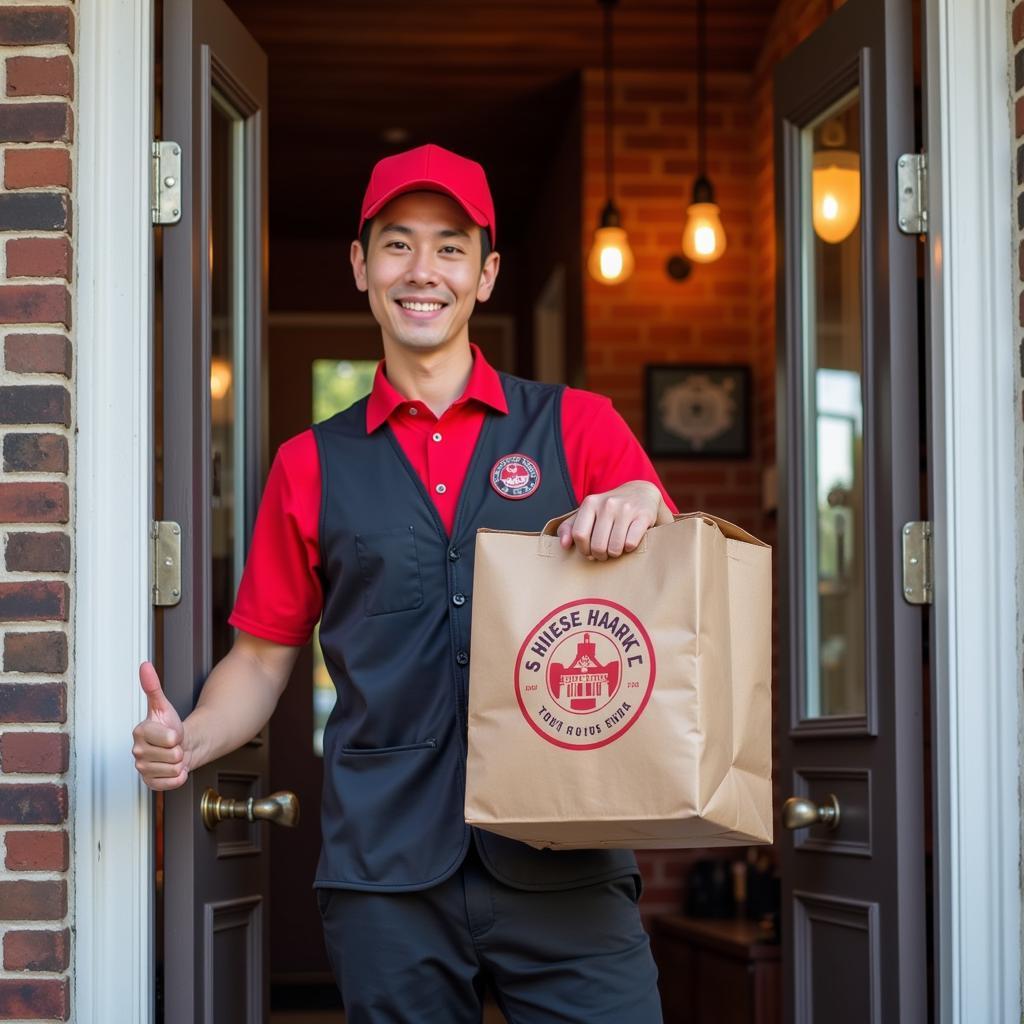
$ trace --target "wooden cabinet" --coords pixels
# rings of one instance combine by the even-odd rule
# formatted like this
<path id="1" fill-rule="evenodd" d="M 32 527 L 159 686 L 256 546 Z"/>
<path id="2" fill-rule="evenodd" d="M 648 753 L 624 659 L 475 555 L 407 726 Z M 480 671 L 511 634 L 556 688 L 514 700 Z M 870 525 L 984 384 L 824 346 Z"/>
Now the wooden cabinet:
<path id="1" fill-rule="evenodd" d="M 663 915 L 653 920 L 651 928 L 652 945 L 660 976 L 659 980 L 665 1024 L 779 1024 L 781 1017 L 780 946 L 761 941 L 758 926 L 750 921 L 698 919 L 677 915 Z"/>

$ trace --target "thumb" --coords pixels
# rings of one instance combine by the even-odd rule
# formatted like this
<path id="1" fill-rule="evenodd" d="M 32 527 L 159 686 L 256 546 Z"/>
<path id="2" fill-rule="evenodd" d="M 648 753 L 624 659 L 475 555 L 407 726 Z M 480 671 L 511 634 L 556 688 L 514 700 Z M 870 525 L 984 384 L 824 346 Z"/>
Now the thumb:
<path id="1" fill-rule="evenodd" d="M 164 715 L 169 711 L 174 712 L 173 707 L 167 699 L 162 689 L 158 674 L 151 662 L 146 661 L 141 664 L 139 670 L 139 675 L 141 686 L 147 697 L 149 709 L 149 719 L 163 720 Z"/>

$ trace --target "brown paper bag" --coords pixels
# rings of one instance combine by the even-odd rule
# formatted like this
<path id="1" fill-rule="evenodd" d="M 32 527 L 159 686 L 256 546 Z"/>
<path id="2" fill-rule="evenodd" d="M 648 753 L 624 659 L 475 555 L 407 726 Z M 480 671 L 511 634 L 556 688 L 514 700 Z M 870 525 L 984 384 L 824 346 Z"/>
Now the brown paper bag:
<path id="1" fill-rule="evenodd" d="M 603 562 L 586 560 L 574 547 L 563 551 L 554 533 L 563 518 L 550 521 L 541 534 L 480 530 L 476 539 L 467 756 L 466 822 L 541 848 L 674 848 L 770 843 L 772 839 L 771 742 L 771 548 L 728 522 L 697 511 L 651 528 L 638 550 Z"/>

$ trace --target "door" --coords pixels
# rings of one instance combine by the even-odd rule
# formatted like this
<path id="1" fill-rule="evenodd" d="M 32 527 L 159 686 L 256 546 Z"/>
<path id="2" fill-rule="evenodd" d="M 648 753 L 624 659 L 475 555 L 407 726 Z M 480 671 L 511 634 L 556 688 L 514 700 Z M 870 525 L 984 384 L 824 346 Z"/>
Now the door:
<path id="1" fill-rule="evenodd" d="M 161 410 L 162 476 L 158 476 L 163 519 L 181 525 L 181 599 L 158 612 L 164 689 L 183 717 L 192 709 L 209 670 L 231 648 L 232 631 L 227 622 L 253 522 L 265 453 L 260 402 L 266 321 L 266 123 L 267 73 L 265 56 L 221 0 L 166 0 L 162 8 L 161 137 L 181 148 L 180 220 L 160 228 L 162 367 L 157 405 Z M 170 1024 L 259 1024 L 266 1016 L 268 852 L 266 824 L 232 817 L 208 829 L 199 808 L 207 789 L 236 802 L 235 811 L 273 811 L 275 805 L 253 806 L 248 800 L 266 795 L 267 754 L 265 734 L 235 753 L 192 774 L 185 786 L 165 796 L 163 820 L 164 856 L 162 914 L 163 1018 Z"/>
<path id="2" fill-rule="evenodd" d="M 777 67 L 775 83 L 778 311 L 780 664 L 779 681 L 780 786 L 803 803 L 787 802 L 779 838 L 783 878 L 784 1020 L 836 1024 L 927 1019 L 925 805 L 922 703 L 924 613 L 903 598 L 902 533 L 905 523 L 922 519 L 917 265 L 920 240 L 898 229 L 897 161 L 915 150 L 911 0 L 850 0 Z"/>

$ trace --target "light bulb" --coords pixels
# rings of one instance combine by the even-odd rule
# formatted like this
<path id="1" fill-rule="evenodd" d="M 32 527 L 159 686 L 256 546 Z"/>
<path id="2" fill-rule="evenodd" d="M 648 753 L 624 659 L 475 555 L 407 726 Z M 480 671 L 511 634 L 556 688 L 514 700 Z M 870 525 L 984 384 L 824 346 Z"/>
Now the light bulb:
<path id="1" fill-rule="evenodd" d="M 707 263 L 715 261 L 724 253 L 726 246 L 726 235 L 721 222 L 719 208 L 714 202 L 693 202 L 687 209 L 687 219 L 682 238 L 682 248 L 687 257 L 696 262 Z"/>
<path id="2" fill-rule="evenodd" d="M 231 388 L 232 380 L 232 371 L 230 363 L 219 357 L 213 357 L 211 361 L 210 374 L 210 387 L 211 397 L 215 400 L 222 400 Z"/>
<path id="3" fill-rule="evenodd" d="M 860 210 L 860 182 L 859 155 L 854 151 L 837 149 L 826 149 L 814 153 L 812 176 L 812 219 L 815 232 L 823 241 L 833 244 L 839 243 L 849 236 L 858 223 Z"/>
<path id="4" fill-rule="evenodd" d="M 595 280 L 605 284 L 616 284 L 622 282 L 632 274 L 634 267 L 634 257 L 625 230 L 620 227 L 607 226 L 596 229 L 588 260 L 588 270 Z"/>

